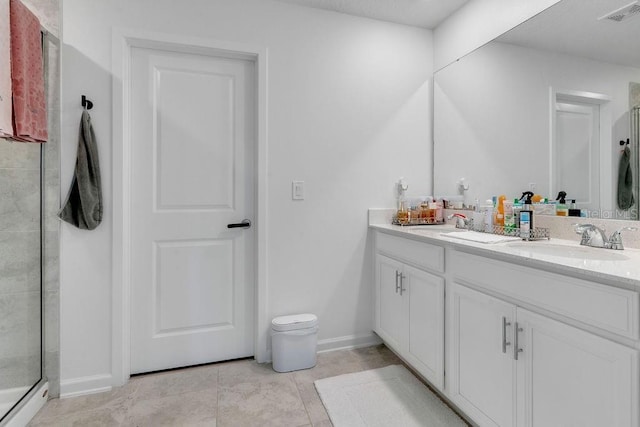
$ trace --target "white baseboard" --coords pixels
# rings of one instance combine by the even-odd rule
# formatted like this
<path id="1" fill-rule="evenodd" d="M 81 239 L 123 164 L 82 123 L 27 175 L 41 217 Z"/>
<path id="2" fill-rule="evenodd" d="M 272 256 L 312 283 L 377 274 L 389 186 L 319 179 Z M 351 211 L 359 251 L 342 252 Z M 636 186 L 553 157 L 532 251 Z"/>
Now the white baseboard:
<path id="1" fill-rule="evenodd" d="M 112 375 L 108 374 L 98 375 L 76 378 L 68 380 L 62 380 L 60 384 L 60 399 L 109 391 L 112 389 Z"/>
<path id="2" fill-rule="evenodd" d="M 48 382 L 46 382 L 32 392 L 23 406 L 19 408 L 13 416 L 7 422 L 6 427 L 25 427 L 45 404 L 48 398 Z"/>
<path id="3" fill-rule="evenodd" d="M 317 344 L 317 352 L 319 353 L 340 350 L 345 350 L 366 347 L 382 344 L 384 342 L 374 333 L 370 333 L 366 334 L 351 335 L 327 339 L 319 340 Z M 267 359 L 264 363 L 272 363 L 272 353 L 270 348 L 266 353 Z"/>
<path id="4" fill-rule="evenodd" d="M 332 338 L 318 341 L 318 352 L 324 352 L 340 350 L 344 350 L 365 347 L 381 344 L 382 340 L 374 333 L 369 333 L 365 334 L 361 334 Z"/>

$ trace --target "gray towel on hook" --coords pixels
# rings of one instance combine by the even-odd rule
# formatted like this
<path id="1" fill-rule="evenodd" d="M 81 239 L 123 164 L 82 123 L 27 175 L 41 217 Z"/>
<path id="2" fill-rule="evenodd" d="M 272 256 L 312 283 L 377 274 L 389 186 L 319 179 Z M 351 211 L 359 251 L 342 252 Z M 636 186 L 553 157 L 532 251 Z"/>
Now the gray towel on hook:
<path id="1" fill-rule="evenodd" d="M 626 210 L 632 207 L 634 203 L 633 188 L 632 189 L 633 178 L 632 176 L 630 148 L 626 146 L 620 158 L 618 180 L 618 205 L 620 209 Z"/>
<path id="2" fill-rule="evenodd" d="M 97 147 L 89 113 L 85 108 L 82 114 L 79 135 L 77 157 L 73 179 L 67 198 L 58 216 L 63 220 L 81 229 L 93 230 L 101 223 L 103 212 L 101 182 Z"/>

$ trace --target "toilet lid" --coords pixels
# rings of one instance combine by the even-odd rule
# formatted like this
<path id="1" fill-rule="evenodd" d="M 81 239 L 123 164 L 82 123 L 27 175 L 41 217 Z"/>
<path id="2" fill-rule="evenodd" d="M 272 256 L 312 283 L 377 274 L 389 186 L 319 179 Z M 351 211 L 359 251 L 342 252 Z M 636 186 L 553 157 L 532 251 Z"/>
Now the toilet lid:
<path id="1" fill-rule="evenodd" d="M 317 316 L 313 314 L 305 313 L 307 314 L 302 314 L 283 316 L 277 317 L 272 320 L 272 329 L 275 331 L 286 331 L 302 329 L 314 327 L 318 324 Z"/>

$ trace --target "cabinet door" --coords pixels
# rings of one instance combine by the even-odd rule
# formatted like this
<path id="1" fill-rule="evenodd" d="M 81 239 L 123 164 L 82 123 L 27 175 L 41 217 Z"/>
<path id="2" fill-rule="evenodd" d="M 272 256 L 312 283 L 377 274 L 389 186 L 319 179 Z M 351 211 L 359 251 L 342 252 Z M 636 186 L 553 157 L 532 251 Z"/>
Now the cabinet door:
<path id="1" fill-rule="evenodd" d="M 402 274 L 403 264 L 390 258 L 381 255 L 377 255 L 376 260 L 376 294 L 377 304 L 376 311 L 378 314 L 376 321 L 376 331 L 385 342 L 399 352 L 403 349 L 407 327 L 407 317 L 405 308 L 403 298 L 400 292 L 400 275 Z"/>
<path id="2" fill-rule="evenodd" d="M 408 362 L 422 374 L 428 380 L 439 389 L 443 389 L 444 375 L 444 279 L 418 269 L 405 265 L 403 272 L 403 287 L 407 290 L 403 292 L 403 297 L 409 301 L 409 319 L 408 326 L 409 330 L 408 345 L 406 357 Z"/>
<path id="3" fill-rule="evenodd" d="M 592 427 L 639 426 L 638 413 L 638 351 L 528 311 L 518 307 L 517 312 L 518 324 L 523 330 L 519 335 L 519 346 L 523 349 L 518 362 L 518 426 L 539 427 L 568 426 Z"/>
<path id="4" fill-rule="evenodd" d="M 515 426 L 516 407 L 515 394 L 516 367 L 513 352 L 513 325 L 515 321 L 515 306 L 469 288 L 453 283 L 448 299 L 449 303 L 448 325 L 447 330 L 449 345 L 447 372 L 447 386 L 451 400 L 481 426 Z"/>

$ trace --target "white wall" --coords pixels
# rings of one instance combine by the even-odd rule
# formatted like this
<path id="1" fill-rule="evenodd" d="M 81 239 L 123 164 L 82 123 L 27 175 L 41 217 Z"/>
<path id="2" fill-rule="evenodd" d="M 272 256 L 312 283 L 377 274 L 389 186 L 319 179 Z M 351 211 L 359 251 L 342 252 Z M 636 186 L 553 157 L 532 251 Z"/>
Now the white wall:
<path id="1" fill-rule="evenodd" d="M 528 189 L 528 183 L 537 183 L 537 192 L 547 197 L 555 198 L 556 194 L 548 194 L 550 171 L 550 90 L 590 92 L 608 95 L 612 100 L 608 105 L 611 123 L 606 132 L 607 138 L 599 143 L 605 147 L 602 157 L 608 159 L 608 164 L 601 165 L 609 171 L 609 187 L 601 194 L 602 210 L 609 211 L 614 208 L 618 165 L 620 147 L 617 141 L 628 138 L 628 84 L 640 75 L 639 69 L 500 43 L 494 41 L 435 74 L 434 91 L 435 127 L 434 131 L 435 171 L 435 193 L 439 195 L 457 194 L 457 181 L 464 176 L 470 185 L 466 200 L 469 204 L 477 198 L 482 201 L 494 195 L 505 194 L 513 198 Z"/>
<path id="2" fill-rule="evenodd" d="M 366 208 L 394 206 L 393 182 L 404 175 L 416 193 L 428 194 L 431 187 L 431 117 L 432 35 L 430 31 L 265 0 L 63 0 L 62 111 L 62 189 L 66 191 L 73 171 L 81 95 L 86 94 L 96 104 L 91 113 L 99 146 L 106 210 L 103 224 L 93 232 L 82 232 L 63 224 L 61 240 L 61 370 L 62 394 L 80 393 L 111 385 L 111 238 L 112 206 L 111 183 L 111 30 L 116 27 L 187 35 L 266 47 L 268 51 L 268 312 L 272 316 L 295 312 L 313 312 L 319 316 L 321 343 L 348 344 L 353 337 L 372 338 L 372 268 L 369 252 L 371 243 L 367 236 Z M 308 197 L 302 202 L 291 202 L 291 180 L 304 180 Z"/>
<path id="3" fill-rule="evenodd" d="M 434 69 L 438 70 L 478 48 L 556 3 L 561 0 L 471 0 L 442 23 L 434 31 Z"/>

